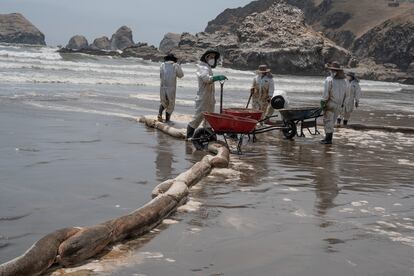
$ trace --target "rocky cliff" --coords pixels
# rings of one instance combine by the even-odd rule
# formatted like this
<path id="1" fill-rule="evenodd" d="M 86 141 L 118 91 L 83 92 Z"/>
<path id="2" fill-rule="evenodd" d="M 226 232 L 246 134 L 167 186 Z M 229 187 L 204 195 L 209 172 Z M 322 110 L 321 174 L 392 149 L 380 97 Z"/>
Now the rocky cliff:
<path id="1" fill-rule="evenodd" d="M 414 61 L 414 15 L 410 16 L 399 16 L 388 20 L 372 29 L 363 35 L 354 42 L 352 48 L 353 52 L 359 56 L 365 58 L 373 58 L 378 63 L 384 64 L 389 63 L 394 64 L 399 68 L 405 71 L 409 68 L 410 63 Z"/>
<path id="2" fill-rule="evenodd" d="M 226 21 L 226 16 L 219 16 L 215 23 L 210 22 L 206 32 L 199 33 L 194 36 L 187 34 L 183 34 L 178 47 L 172 50 L 185 60 L 194 60 L 199 57 L 201 52 L 208 48 L 217 48 L 223 55 L 223 65 L 238 69 L 255 70 L 261 63 L 267 63 L 275 73 L 316 75 L 322 73 L 326 62 L 334 60 L 347 64 L 351 57 L 350 53 L 315 31 L 306 24 L 304 12 L 298 8 L 281 1 L 265 1 L 255 1 L 244 8 L 237 10 L 237 20 L 235 20 L 235 13 L 230 10 L 223 12 L 230 16 L 231 22 Z M 260 12 L 252 12 L 258 7 Z M 260 3 L 265 3 L 265 9 Z M 251 13 L 243 18 L 246 13 Z"/>
<path id="3" fill-rule="evenodd" d="M 0 14 L 0 42 L 7 43 L 29 44 L 36 45 L 46 45 L 45 40 L 45 35 L 41 32 L 30 22 L 22 15 L 18 13 L 13 13 L 11 14 Z"/>
<path id="4" fill-rule="evenodd" d="M 390 80 L 408 82 L 413 78 L 412 71 L 408 70 L 409 65 L 412 60 L 413 38 L 412 23 L 414 19 L 414 3 L 410 2 L 400 3 L 399 7 L 389 7 L 387 1 L 375 2 L 371 0 L 258 0 L 240 8 L 226 10 L 209 23 L 205 31 L 209 33 L 220 32 L 228 32 L 235 33 L 242 22 L 248 17 L 264 12 L 276 3 L 286 3 L 299 8 L 303 11 L 306 24 L 315 30 L 321 33 L 335 43 L 350 51 L 355 57 L 352 63 L 356 65 L 355 59 L 360 59 L 361 71 L 365 77 L 373 79 L 378 78 L 385 80 Z M 373 74 L 369 68 L 370 67 L 381 71 Z M 390 64 L 396 65 L 390 69 Z M 298 27 L 292 25 L 293 30 Z"/>

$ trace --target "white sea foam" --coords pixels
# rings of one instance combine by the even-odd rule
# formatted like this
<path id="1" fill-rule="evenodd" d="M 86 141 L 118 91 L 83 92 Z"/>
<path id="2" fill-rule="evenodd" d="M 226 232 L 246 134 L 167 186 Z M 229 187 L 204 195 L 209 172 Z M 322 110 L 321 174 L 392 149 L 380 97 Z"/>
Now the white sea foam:
<path id="1" fill-rule="evenodd" d="M 49 105 L 36 102 L 26 102 L 27 105 L 29 105 L 43 109 L 68 112 L 74 112 L 85 113 L 102 115 L 107 116 L 111 116 L 124 118 L 133 119 L 135 120 L 138 116 L 137 115 L 129 114 L 121 112 L 108 111 L 100 110 L 89 109 L 77 107 L 62 106 L 56 105 Z M 154 110 L 150 109 L 141 108 L 142 111 L 152 111 Z"/>
<path id="2" fill-rule="evenodd" d="M 177 211 L 184 212 L 193 212 L 197 211 L 201 207 L 202 203 L 194 200 L 195 199 L 190 198 L 188 202 L 184 205 L 177 208 Z"/>
<path id="3" fill-rule="evenodd" d="M 56 52 L 56 50 L 57 49 L 44 47 L 45 48 L 39 48 L 38 50 L 26 51 L 19 51 L 11 50 L 13 51 L 8 50 L 0 49 L 0 56 L 10 58 L 10 57 L 15 58 L 28 58 L 32 59 L 53 60 L 58 60 L 62 59 L 62 58 L 59 53 Z"/>

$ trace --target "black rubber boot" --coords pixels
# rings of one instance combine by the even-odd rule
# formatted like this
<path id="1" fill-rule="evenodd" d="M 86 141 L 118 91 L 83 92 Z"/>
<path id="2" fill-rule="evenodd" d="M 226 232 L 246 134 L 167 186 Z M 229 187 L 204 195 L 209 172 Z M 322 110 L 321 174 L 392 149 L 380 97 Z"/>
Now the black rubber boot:
<path id="1" fill-rule="evenodd" d="M 166 113 L 166 122 L 170 122 L 171 114 L 167 112 Z"/>
<path id="2" fill-rule="evenodd" d="M 195 130 L 196 129 L 192 128 L 189 124 L 187 127 L 187 135 L 186 133 L 187 140 L 193 137 Z"/>
<path id="3" fill-rule="evenodd" d="M 160 105 L 159 109 L 159 113 L 157 117 L 158 121 L 162 122 L 162 114 L 165 108 L 164 109 L 163 105 Z"/>
<path id="4" fill-rule="evenodd" d="M 343 123 L 344 126 L 348 125 L 348 120 L 344 120 Z"/>
<path id="5" fill-rule="evenodd" d="M 327 133 L 325 137 L 325 139 L 321 140 L 320 143 L 323 144 L 332 144 L 333 134 L 334 133 Z"/>
<path id="6" fill-rule="evenodd" d="M 342 120 L 340 119 L 342 118 L 338 118 L 337 121 L 337 125 L 340 125 Z"/>

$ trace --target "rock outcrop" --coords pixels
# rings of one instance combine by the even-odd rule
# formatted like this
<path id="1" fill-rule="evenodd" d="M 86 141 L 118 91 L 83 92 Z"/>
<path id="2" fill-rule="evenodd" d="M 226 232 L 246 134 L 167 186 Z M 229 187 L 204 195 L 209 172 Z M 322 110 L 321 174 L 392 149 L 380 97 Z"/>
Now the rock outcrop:
<path id="1" fill-rule="evenodd" d="M 141 58 L 145 60 L 150 60 L 156 62 L 162 61 L 165 55 L 165 54 L 161 53 L 155 46 L 149 45 L 146 43 L 139 43 L 125 49 L 124 50 L 121 55 L 123 57 L 132 57 Z"/>
<path id="2" fill-rule="evenodd" d="M 99 50 L 104 50 L 106 51 L 111 50 L 111 42 L 108 37 L 104 36 L 103 37 L 97 38 L 94 41 L 90 46 L 92 49 Z"/>
<path id="3" fill-rule="evenodd" d="M 104 55 L 108 55 L 108 53 L 115 53 L 120 50 L 122 51 L 127 48 L 135 45 L 133 38 L 131 29 L 126 26 L 122 26 L 112 35 L 111 39 L 105 36 L 95 39 L 93 43 L 89 45 L 87 40 L 84 36 L 78 35 L 71 38 L 66 47 L 59 50 L 61 52 L 67 53 L 76 52 L 81 52 L 89 54 Z"/>
<path id="4" fill-rule="evenodd" d="M 0 42 L 7 43 L 27 44 L 36 45 L 46 45 L 45 41 L 45 37 L 43 33 L 38 29 L 22 15 L 18 13 L 13 13 L 11 14 L 0 14 Z"/>
<path id="5" fill-rule="evenodd" d="M 89 45 L 87 40 L 84 36 L 80 35 L 76 35 L 71 38 L 66 46 L 66 48 L 74 50 L 80 50 L 89 48 Z"/>
<path id="6" fill-rule="evenodd" d="M 372 80 L 391 82 L 398 82 L 403 84 L 407 84 L 414 85 L 414 70 L 411 72 L 409 68 L 406 72 L 401 70 L 394 64 L 377 64 L 371 57 L 366 59 L 362 59 L 358 67 L 352 70 L 355 71 L 359 78 L 363 79 Z"/>
<path id="7" fill-rule="evenodd" d="M 125 26 L 121 26 L 112 36 L 111 41 L 111 49 L 114 50 L 124 50 L 124 49 L 132 46 L 135 44 L 133 40 L 132 31 L 129 27 Z"/>
<path id="8" fill-rule="evenodd" d="M 180 41 L 181 37 L 181 35 L 180 34 L 172 33 L 167 33 L 164 37 L 160 43 L 159 48 L 160 51 L 164 53 L 169 53 L 173 48 L 177 47 Z"/>

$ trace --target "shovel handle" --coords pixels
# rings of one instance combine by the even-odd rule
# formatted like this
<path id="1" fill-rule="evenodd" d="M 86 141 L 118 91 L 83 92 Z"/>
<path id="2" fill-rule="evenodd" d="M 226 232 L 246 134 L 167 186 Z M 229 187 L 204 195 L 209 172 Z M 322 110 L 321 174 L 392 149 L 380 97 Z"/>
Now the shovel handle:
<path id="1" fill-rule="evenodd" d="M 225 81 L 220 81 L 220 87 L 221 85 L 220 94 L 220 114 L 222 114 L 223 108 L 223 99 L 224 85 Z"/>
<path id="2" fill-rule="evenodd" d="M 247 109 L 249 106 L 250 102 L 252 98 L 252 94 L 250 94 L 246 107 Z"/>

